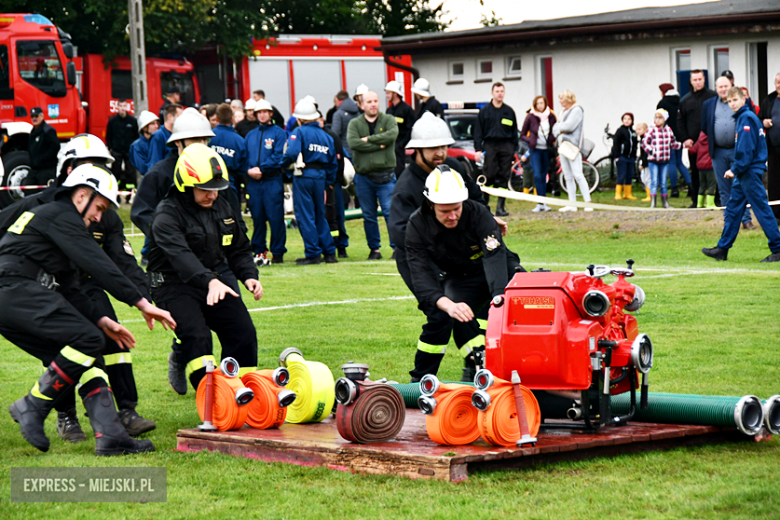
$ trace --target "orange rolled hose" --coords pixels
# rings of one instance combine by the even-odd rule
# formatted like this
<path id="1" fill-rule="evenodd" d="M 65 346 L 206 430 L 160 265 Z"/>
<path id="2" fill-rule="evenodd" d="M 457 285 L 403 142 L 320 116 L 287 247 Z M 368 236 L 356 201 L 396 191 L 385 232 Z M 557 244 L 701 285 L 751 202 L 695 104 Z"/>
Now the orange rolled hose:
<path id="1" fill-rule="evenodd" d="M 240 428 L 246 423 L 248 410 L 248 406 L 240 406 L 235 402 L 236 391 L 244 387 L 240 379 L 227 377 L 219 370 L 214 370 L 214 395 L 212 417 L 212 424 L 220 431 L 236 430 Z M 200 382 L 197 389 L 196 402 L 199 418 L 203 421 L 205 417 L 206 383 L 206 376 Z"/>
<path id="2" fill-rule="evenodd" d="M 284 423 L 287 415 L 287 407 L 279 407 L 278 393 L 285 389 L 276 385 L 273 380 L 273 370 L 260 370 L 245 374 L 241 379 L 242 383 L 254 392 L 255 398 L 246 407 L 248 411 L 246 423 L 251 427 L 258 429 L 278 428 Z"/>
<path id="3" fill-rule="evenodd" d="M 480 436 L 480 432 L 477 426 L 479 414 L 478 410 L 472 405 L 471 398 L 474 387 L 457 384 L 441 384 L 439 389 L 433 397 L 437 402 L 433 415 L 426 415 L 426 427 L 429 437 L 438 444 L 455 446 L 469 444 L 477 440 Z"/>
<path id="4" fill-rule="evenodd" d="M 488 443 L 499 446 L 516 447 L 516 441 L 521 438 L 520 428 L 518 424 L 517 411 L 512 383 L 496 378 L 494 383 L 487 391 L 490 396 L 491 404 L 485 412 L 480 411 L 477 425 L 481 436 Z M 539 431 L 541 423 L 541 414 L 539 405 L 533 393 L 522 385 L 520 388 L 523 396 L 530 436 L 536 437 Z"/>

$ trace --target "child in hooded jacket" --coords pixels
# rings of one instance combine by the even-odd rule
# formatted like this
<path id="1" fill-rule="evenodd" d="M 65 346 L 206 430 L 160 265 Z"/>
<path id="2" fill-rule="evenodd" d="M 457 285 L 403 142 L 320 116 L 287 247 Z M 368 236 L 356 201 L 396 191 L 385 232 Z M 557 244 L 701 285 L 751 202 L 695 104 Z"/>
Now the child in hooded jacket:
<path id="1" fill-rule="evenodd" d="M 702 131 L 693 146 L 690 147 L 690 152 L 696 154 L 696 164 L 699 171 L 699 186 L 697 207 L 701 208 L 705 207 L 712 208 L 716 207 L 715 200 L 717 185 L 711 157 L 709 153 L 709 148 L 707 135 Z"/>

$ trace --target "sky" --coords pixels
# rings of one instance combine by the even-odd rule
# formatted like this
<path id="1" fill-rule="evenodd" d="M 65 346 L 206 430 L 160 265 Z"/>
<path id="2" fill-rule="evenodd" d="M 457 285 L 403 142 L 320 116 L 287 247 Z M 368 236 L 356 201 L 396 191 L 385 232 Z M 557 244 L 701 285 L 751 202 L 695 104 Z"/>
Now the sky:
<path id="1" fill-rule="evenodd" d="M 525 20 L 535 20 L 561 18 L 655 6 L 656 7 L 702 3 L 710 0 L 571 0 L 483 0 L 484 6 L 480 6 L 480 0 L 444 0 L 444 9 L 449 12 L 443 19 L 452 21 L 448 30 L 463 30 L 481 27 L 481 20 L 483 15 L 490 16 L 492 10 L 503 24 L 519 23 Z"/>

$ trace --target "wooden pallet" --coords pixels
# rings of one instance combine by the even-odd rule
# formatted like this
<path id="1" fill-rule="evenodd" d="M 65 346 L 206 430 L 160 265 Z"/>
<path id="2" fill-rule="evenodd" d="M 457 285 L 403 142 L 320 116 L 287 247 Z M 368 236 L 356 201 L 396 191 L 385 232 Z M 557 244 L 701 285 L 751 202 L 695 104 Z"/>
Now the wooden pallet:
<path id="1" fill-rule="evenodd" d="M 335 420 L 331 417 L 320 423 L 300 425 L 286 423 L 278 429 L 257 430 L 246 427 L 237 431 L 206 433 L 196 429 L 182 429 L 177 434 L 177 450 L 182 451 L 208 450 L 270 462 L 283 462 L 307 466 L 324 466 L 331 469 L 360 473 L 395 475 L 417 478 L 427 478 L 455 482 L 465 480 L 472 472 L 501 469 L 516 469 L 535 464 L 565 460 L 574 460 L 632 452 L 656 450 L 688 445 L 750 439 L 735 430 L 706 426 L 630 423 L 626 426 L 606 428 L 594 433 L 565 430 L 541 430 L 535 447 L 503 448 L 488 445 L 481 440 L 468 446 L 443 446 L 435 444 L 427 437 L 424 415 L 415 410 L 407 410 L 405 425 L 395 441 L 366 445 L 350 443 L 339 436 Z"/>

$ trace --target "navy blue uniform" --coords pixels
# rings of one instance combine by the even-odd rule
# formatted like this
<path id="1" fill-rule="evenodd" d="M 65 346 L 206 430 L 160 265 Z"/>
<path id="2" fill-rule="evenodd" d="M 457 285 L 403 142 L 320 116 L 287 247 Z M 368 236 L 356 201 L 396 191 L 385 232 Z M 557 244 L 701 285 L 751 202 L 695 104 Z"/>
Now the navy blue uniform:
<path id="1" fill-rule="evenodd" d="M 150 139 L 142 135 L 130 145 L 129 157 L 130 162 L 133 166 L 141 175 L 145 175 L 149 168 L 149 155 Z"/>
<path id="2" fill-rule="evenodd" d="M 325 205 L 324 201 L 325 185 L 335 184 L 338 165 L 333 140 L 315 121 L 294 129 L 290 136 L 286 153 L 285 165 L 295 162 L 299 153 L 302 153 L 305 166 L 301 175 L 293 177 L 293 193 L 294 209 L 299 229 L 304 242 L 306 258 L 319 258 L 320 254 L 335 255 L 335 247 L 325 215 Z"/>
<path id="3" fill-rule="evenodd" d="M 156 163 L 165 158 L 170 154 L 173 148 L 167 147 L 167 142 L 171 135 L 171 133 L 162 125 L 151 137 L 149 145 L 149 154 L 148 158 L 147 169 L 155 165 Z"/>
<path id="4" fill-rule="evenodd" d="M 746 103 L 735 115 L 736 121 L 735 149 L 734 158 L 731 164 L 731 170 L 734 176 L 731 193 L 725 210 L 723 234 L 716 247 L 727 250 L 731 248 L 738 234 L 743 215 L 746 210 L 746 203 L 750 204 L 757 219 L 768 240 L 770 250 L 774 253 L 780 252 L 780 230 L 768 203 L 767 195 L 762 180 L 768 153 L 763 124 Z"/>
<path id="5" fill-rule="evenodd" d="M 257 166 L 261 171 L 263 177 L 258 180 L 248 177 L 246 189 L 249 196 L 248 204 L 254 223 L 254 229 L 252 239 L 252 247 L 254 254 L 266 253 L 266 223 L 270 223 L 271 233 L 270 251 L 277 259 L 286 252 L 286 227 L 284 217 L 284 189 L 282 169 L 285 162 L 284 147 L 287 140 L 287 132 L 270 121 L 250 131 L 246 138 L 248 157 L 247 170 Z"/>
<path id="6" fill-rule="evenodd" d="M 247 168 L 247 152 L 246 143 L 242 137 L 238 135 L 233 127 L 227 125 L 219 124 L 214 130 L 215 136 L 210 139 L 209 146 L 216 152 L 221 155 L 228 169 L 230 185 L 231 189 L 238 195 L 238 185 L 245 176 Z"/>

